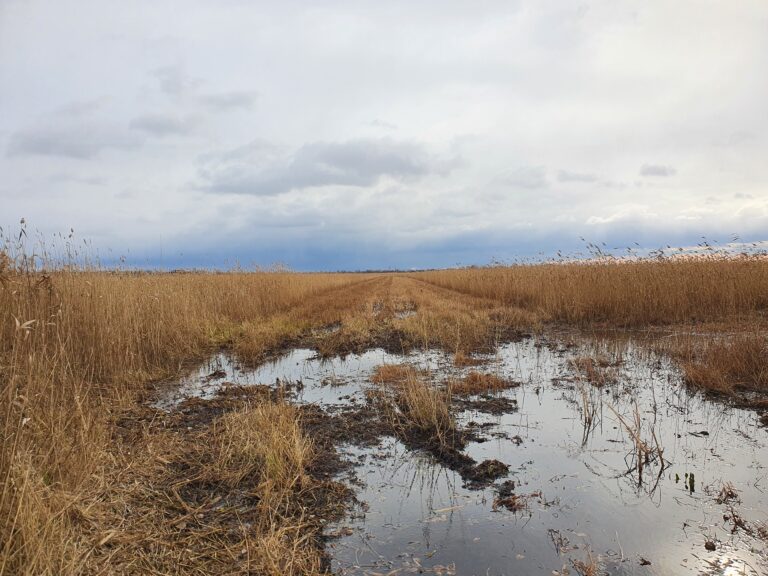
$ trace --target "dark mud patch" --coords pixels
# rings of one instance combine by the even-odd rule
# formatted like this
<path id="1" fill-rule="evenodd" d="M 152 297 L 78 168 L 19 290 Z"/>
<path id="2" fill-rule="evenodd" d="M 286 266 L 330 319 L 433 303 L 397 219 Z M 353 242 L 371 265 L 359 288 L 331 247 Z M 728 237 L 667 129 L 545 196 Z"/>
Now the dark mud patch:
<path id="1" fill-rule="evenodd" d="M 462 478 L 465 487 L 471 490 L 479 490 L 490 485 L 499 478 L 507 475 L 509 466 L 493 458 L 479 462 L 464 452 L 464 449 L 469 442 L 479 442 L 484 440 L 475 428 L 471 427 L 465 430 L 457 430 L 453 437 L 441 442 L 417 429 L 403 430 L 392 430 L 392 435 L 400 439 L 409 450 L 426 452 L 433 458 L 435 463 L 455 472 Z"/>
<path id="2" fill-rule="evenodd" d="M 339 406 L 327 411 L 314 404 L 300 406 L 302 417 L 302 427 L 315 442 L 330 447 L 345 443 L 361 446 L 372 446 L 378 444 L 382 436 L 391 435 L 391 426 L 381 419 L 374 406 L 368 404 Z"/>
<path id="3" fill-rule="evenodd" d="M 229 411 L 238 409 L 248 402 L 274 402 L 281 399 L 281 393 L 273 388 L 265 385 L 241 386 L 230 384 L 225 384 L 221 388 L 215 398 L 208 400 L 197 398 L 190 398 L 181 403 L 177 410 L 167 416 L 166 422 L 169 428 L 185 429 L 196 429 L 208 426 L 216 419 Z"/>
<path id="4" fill-rule="evenodd" d="M 510 414 L 518 410 L 518 403 L 516 399 L 505 396 L 486 395 L 482 395 L 474 398 L 469 398 L 453 397 L 452 402 L 454 407 L 462 411 L 471 411 L 494 415 Z"/>

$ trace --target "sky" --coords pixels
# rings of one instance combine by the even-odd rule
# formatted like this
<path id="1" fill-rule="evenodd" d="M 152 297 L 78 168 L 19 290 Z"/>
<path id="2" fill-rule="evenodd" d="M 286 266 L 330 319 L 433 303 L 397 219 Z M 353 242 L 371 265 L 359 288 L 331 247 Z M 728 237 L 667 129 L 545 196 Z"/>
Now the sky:
<path id="1" fill-rule="evenodd" d="M 705 238 L 717 242 L 768 240 L 768 2 L 758 0 L 449 1 L 297 1 L 97 0 L 0 0 L 0 227 L 15 234 L 21 218 L 44 239 L 74 233 L 71 242 L 85 242 L 104 261 L 142 267 L 182 268 L 283 264 L 298 270 L 446 267 L 575 253 L 592 241 L 608 248 L 690 246 Z"/>

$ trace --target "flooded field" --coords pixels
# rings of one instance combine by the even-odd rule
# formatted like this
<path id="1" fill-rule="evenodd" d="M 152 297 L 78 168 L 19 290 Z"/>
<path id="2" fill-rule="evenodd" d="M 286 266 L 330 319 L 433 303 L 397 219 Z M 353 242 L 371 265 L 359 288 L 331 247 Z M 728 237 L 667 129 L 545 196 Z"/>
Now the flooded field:
<path id="1" fill-rule="evenodd" d="M 476 462 L 499 461 L 509 469 L 488 483 L 471 482 L 427 450 L 412 449 L 393 435 L 382 434 L 373 442 L 339 437 L 336 448 L 350 465 L 339 476 L 353 488 L 357 501 L 344 521 L 330 524 L 325 531 L 333 571 L 339 574 L 406 574 L 410 573 L 500 575 L 525 574 L 767 574 L 768 434 L 753 412 L 732 408 L 687 390 L 677 369 L 665 359 L 629 344 L 611 348 L 587 342 L 567 345 L 530 338 L 500 346 L 495 353 L 475 358 L 480 366 L 455 367 L 452 357 L 436 350 L 395 356 L 380 349 L 323 360 L 310 349 L 297 349 L 254 370 L 243 369 L 224 353 L 161 394 L 155 406 L 170 410 L 192 397 L 211 398 L 226 386 L 264 384 L 283 388 L 298 405 L 318 405 L 327 413 L 342 418 L 367 405 L 376 366 L 406 363 L 420 369 L 435 387 L 473 371 L 495 374 L 520 385 L 492 394 L 453 399 L 452 405 L 459 428 L 471 434 L 462 452 Z"/>

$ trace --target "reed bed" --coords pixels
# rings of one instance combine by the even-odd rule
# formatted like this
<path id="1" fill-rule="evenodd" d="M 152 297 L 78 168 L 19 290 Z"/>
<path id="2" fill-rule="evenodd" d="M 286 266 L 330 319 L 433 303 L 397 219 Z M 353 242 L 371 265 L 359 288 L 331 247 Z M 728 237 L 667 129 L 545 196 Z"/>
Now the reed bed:
<path id="1" fill-rule="evenodd" d="M 732 339 L 710 340 L 690 348 L 684 352 L 678 352 L 683 358 L 682 365 L 687 384 L 719 393 L 730 394 L 740 391 L 768 393 L 768 338 L 761 334 L 740 334 Z"/>
<path id="2" fill-rule="evenodd" d="M 533 313 L 546 322 L 583 326 L 601 323 L 616 327 L 638 327 L 730 319 L 740 320 L 749 319 L 768 310 L 768 260 L 762 255 L 746 255 L 738 257 L 711 256 L 694 259 L 662 258 L 629 261 L 621 260 L 605 260 L 444 270 L 415 273 L 412 277 L 458 292 L 495 301 L 513 309 L 519 309 Z"/>
<path id="3" fill-rule="evenodd" d="M 244 322 L 260 322 L 301 302 L 360 279 L 349 275 L 274 273 L 230 273 L 158 274 L 33 267 L 30 260 L 0 253 L 0 429 L 3 435 L 0 457 L 1 491 L 0 502 L 0 574 L 55 574 L 88 572 L 87 560 L 98 536 L 80 525 L 79 521 L 102 495 L 110 469 L 130 464 L 125 455 L 114 453 L 114 418 L 143 395 L 147 382 L 176 373 L 182 364 L 236 338 Z"/>
<path id="4" fill-rule="evenodd" d="M 318 333 L 317 350 L 327 355 L 381 345 L 397 349 L 439 347 L 455 355 L 458 366 L 475 364 L 471 354 L 488 349 L 520 330 L 539 329 L 545 325 L 636 327 L 707 322 L 754 333 L 755 337 L 714 339 L 704 335 L 704 349 L 693 338 L 669 340 L 668 351 L 682 361 L 690 383 L 714 389 L 766 391 L 764 316 L 768 303 L 768 262 L 756 257 L 719 259 L 551 264 L 384 275 L 346 274 L 299 274 L 287 272 L 159 273 L 101 270 L 97 268 L 41 265 L 40 259 L 0 250 L 0 469 L 0 574 L 68 574 L 110 572 L 122 550 L 132 550 L 119 571 L 133 574 L 175 566 L 177 572 L 215 573 L 231 566 L 192 550 L 200 564 L 191 563 L 187 549 L 217 544 L 216 531 L 187 538 L 176 534 L 159 500 L 156 520 L 121 536 L 137 514 L 114 491 L 146 493 L 145 503 L 172 493 L 153 488 L 174 455 L 158 456 L 166 437 L 141 430 L 145 423 L 124 429 L 117 423 L 145 404 L 151 382 L 176 375 L 192 361 L 202 359 L 218 347 L 229 347 L 244 361 L 260 362 L 270 352 L 285 349 L 299 338 Z M 312 462 L 312 449 L 296 426 L 296 414 L 284 406 L 242 409 L 215 421 L 202 437 L 219 456 L 199 472 L 214 484 L 232 486 L 251 482 L 263 501 L 281 503 L 308 484 L 305 468 Z M 278 504 L 265 510 L 256 535 L 242 536 L 257 573 L 301 573 L 322 570 L 299 510 L 277 512 Z M 450 411 L 450 392 L 428 384 L 417 374 L 384 367 L 378 375 L 394 394 L 390 407 L 399 425 L 441 444 L 451 444 L 457 429 Z M 238 561 L 241 541 L 235 538 L 221 549 Z M 142 534 L 157 524 L 167 530 L 156 540 Z M 498 383 L 479 377 L 472 387 L 496 388 Z M 274 423 L 273 430 L 254 430 L 262 422 Z M 250 550 L 274 550 L 274 555 L 258 556 Z M 255 467 L 273 470 L 263 477 Z M 307 561 L 286 563 L 292 555 Z M 126 440 L 125 434 L 141 437 L 141 441 Z M 258 452 L 266 445 L 276 446 L 267 453 Z"/>

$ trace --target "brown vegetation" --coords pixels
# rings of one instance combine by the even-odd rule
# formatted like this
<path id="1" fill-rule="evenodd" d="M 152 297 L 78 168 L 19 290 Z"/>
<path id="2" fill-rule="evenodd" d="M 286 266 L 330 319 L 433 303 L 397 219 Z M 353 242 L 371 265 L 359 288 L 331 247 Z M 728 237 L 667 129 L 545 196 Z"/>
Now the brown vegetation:
<path id="1" fill-rule="evenodd" d="M 519 384 L 490 373 L 483 373 L 472 371 L 460 379 L 447 383 L 452 394 L 459 395 L 474 395 L 489 392 L 499 391 L 518 386 Z"/>
<path id="2" fill-rule="evenodd" d="M 0 500 L 0 574 L 60 574 L 90 571 L 89 563 L 107 560 L 98 551 L 109 542 L 120 542 L 113 534 L 124 523 L 108 503 L 118 497 L 112 492 L 122 471 L 136 467 L 143 445 L 124 446 L 115 436 L 115 419 L 142 399 L 147 381 L 174 374 L 182 364 L 240 336 L 243 323 L 283 312 L 301 301 L 364 280 L 360 277 L 277 273 L 185 274 L 144 274 L 68 271 L 36 272 L 4 256 L 0 278 L 0 380 L 2 388 L 0 467 L 3 485 Z"/>
<path id="3" fill-rule="evenodd" d="M 472 364 L 471 353 L 487 350 L 524 330 L 539 330 L 548 323 L 644 327 L 672 323 L 717 322 L 729 329 L 750 326 L 751 334 L 669 341 L 668 350 L 682 360 L 689 383 L 711 389 L 766 392 L 766 345 L 762 316 L 768 305 L 768 263 L 758 259 L 557 264 L 392 275 L 298 274 L 284 272 L 167 274 L 33 268 L 28 258 L 11 258 L 0 251 L 0 476 L 0 574 L 145 573 L 312 573 L 322 569 L 316 538 L 319 528 L 301 502 L 318 503 L 326 489 L 312 472 L 316 448 L 308 441 L 296 409 L 271 399 L 243 397 L 211 417 L 188 421 L 195 414 L 167 416 L 145 407 L 152 381 L 170 377 L 218 347 L 227 346 L 244 362 L 256 363 L 299 342 L 328 355 L 381 346 L 394 351 L 435 346 L 455 354 L 456 365 Z M 400 429 L 414 430 L 443 444 L 455 440 L 456 426 L 450 411 L 451 395 L 504 388 L 511 384 L 495 376 L 473 373 L 448 391 L 432 385 L 410 369 L 382 367 L 373 378 L 390 383 L 390 411 Z M 647 453 L 660 448 L 637 441 Z"/>
<path id="4" fill-rule="evenodd" d="M 416 377 L 416 369 L 409 365 L 399 364 L 384 364 L 376 367 L 371 378 L 372 382 L 379 384 L 387 383 L 391 384 L 396 383 L 402 383 L 411 378 Z"/>
<path id="5" fill-rule="evenodd" d="M 595 557 L 591 551 L 592 550 L 587 550 L 587 557 L 583 560 L 572 560 L 572 564 L 575 571 L 581 576 L 598 576 L 601 570 L 599 558 Z"/>
<path id="6" fill-rule="evenodd" d="M 740 390 L 768 392 L 768 338 L 760 334 L 745 334 L 726 339 L 711 340 L 700 342 L 697 347 L 689 350 L 682 365 L 687 383 L 714 392 L 730 394 Z"/>
<path id="7" fill-rule="evenodd" d="M 768 260 L 760 256 L 726 258 L 714 257 L 695 260 L 668 258 L 633 261 L 619 261 L 609 260 L 435 271 L 417 273 L 414 277 L 444 288 L 486 299 L 533 314 L 542 321 L 584 326 L 599 323 L 622 327 L 639 327 L 694 322 L 749 316 L 768 310 Z"/>
<path id="8" fill-rule="evenodd" d="M 579 377 L 596 386 L 601 387 L 608 384 L 613 384 L 617 382 L 618 376 L 617 370 L 611 366 L 610 362 L 604 358 L 599 357 L 595 358 L 586 356 L 582 356 L 569 360 L 569 364 L 577 373 Z"/>
<path id="9" fill-rule="evenodd" d="M 475 366 L 482 365 L 485 361 L 482 359 L 470 357 L 465 351 L 459 350 L 454 356 L 453 364 L 457 367 L 462 367 Z"/>
<path id="10" fill-rule="evenodd" d="M 457 427 L 450 409 L 450 393 L 431 384 L 411 370 L 405 378 L 397 381 L 397 387 L 381 389 L 376 397 L 382 411 L 391 420 L 394 430 L 406 440 L 419 439 L 439 447 L 451 447 L 456 439 Z M 392 381 L 381 381 L 388 383 Z"/>

